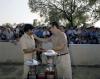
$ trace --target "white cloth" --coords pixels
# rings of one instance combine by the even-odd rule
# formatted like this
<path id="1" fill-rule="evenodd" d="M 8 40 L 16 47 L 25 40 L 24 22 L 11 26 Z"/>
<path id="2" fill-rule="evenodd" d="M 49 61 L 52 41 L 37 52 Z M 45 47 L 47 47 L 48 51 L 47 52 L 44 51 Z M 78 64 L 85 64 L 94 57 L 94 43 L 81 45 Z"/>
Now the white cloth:
<path id="1" fill-rule="evenodd" d="M 34 66 L 39 65 L 39 62 L 34 59 L 30 59 L 25 61 L 25 65 L 30 66 Z"/>
<path id="2" fill-rule="evenodd" d="M 30 49 L 30 48 L 33 48 L 34 49 L 35 48 L 35 41 L 33 36 L 31 36 L 31 39 L 30 36 L 29 36 L 26 33 L 21 37 L 21 39 L 20 39 L 20 44 L 23 51 L 23 49 Z M 24 62 L 26 62 L 27 61 L 27 59 L 32 59 L 32 58 L 35 58 L 36 56 L 35 52 L 31 53 L 24 54 Z M 24 78 L 26 78 L 29 70 L 29 67 L 27 65 L 24 64 Z M 34 56 L 32 57 L 32 56 Z M 33 55 L 34 54 L 34 55 Z"/>

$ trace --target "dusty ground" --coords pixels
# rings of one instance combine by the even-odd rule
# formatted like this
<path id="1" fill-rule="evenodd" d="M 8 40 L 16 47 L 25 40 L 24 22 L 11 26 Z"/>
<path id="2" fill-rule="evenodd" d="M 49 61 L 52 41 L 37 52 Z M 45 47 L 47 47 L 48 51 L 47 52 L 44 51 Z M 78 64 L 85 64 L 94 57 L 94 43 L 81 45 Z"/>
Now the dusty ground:
<path id="1" fill-rule="evenodd" d="M 95 67 L 73 67 L 73 79 L 100 79 L 100 68 L 98 67 L 99 68 Z"/>
<path id="2" fill-rule="evenodd" d="M 21 65 L 0 65 L 0 79 L 22 79 L 23 70 L 23 66 Z"/>
<path id="3" fill-rule="evenodd" d="M 100 67 L 72 67 L 73 71 L 73 79 L 100 79 Z M 0 79 L 22 79 L 22 77 L 21 77 L 23 73 L 23 66 L 19 65 L 21 66 L 15 65 L 17 66 L 13 65 L 0 65 Z"/>

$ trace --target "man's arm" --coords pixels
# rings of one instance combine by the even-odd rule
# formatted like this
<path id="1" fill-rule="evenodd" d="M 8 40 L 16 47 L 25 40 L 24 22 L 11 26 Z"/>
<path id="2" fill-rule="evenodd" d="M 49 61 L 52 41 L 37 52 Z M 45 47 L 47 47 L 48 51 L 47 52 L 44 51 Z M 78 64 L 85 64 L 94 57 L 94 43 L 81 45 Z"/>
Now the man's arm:
<path id="1" fill-rule="evenodd" d="M 38 41 L 47 42 L 51 40 L 51 37 L 47 38 L 40 38 L 38 37 L 34 34 L 33 33 L 34 38 L 38 40 Z"/>
<path id="2" fill-rule="evenodd" d="M 38 51 L 40 49 L 38 48 L 28 48 L 27 45 L 26 41 L 24 39 L 20 39 L 19 43 L 24 53 L 31 53 L 35 51 Z"/>
<path id="3" fill-rule="evenodd" d="M 64 48 L 65 44 L 62 44 L 54 48 L 53 49 L 53 50 L 58 51 L 62 50 Z"/>
<path id="4" fill-rule="evenodd" d="M 24 53 L 32 53 L 36 51 L 42 51 L 43 52 L 47 50 L 40 48 L 36 48 L 34 49 L 23 49 Z"/>
<path id="5" fill-rule="evenodd" d="M 30 48 L 32 49 L 23 49 L 24 53 L 32 53 L 39 50 L 40 49 L 35 48 L 35 49 Z"/>

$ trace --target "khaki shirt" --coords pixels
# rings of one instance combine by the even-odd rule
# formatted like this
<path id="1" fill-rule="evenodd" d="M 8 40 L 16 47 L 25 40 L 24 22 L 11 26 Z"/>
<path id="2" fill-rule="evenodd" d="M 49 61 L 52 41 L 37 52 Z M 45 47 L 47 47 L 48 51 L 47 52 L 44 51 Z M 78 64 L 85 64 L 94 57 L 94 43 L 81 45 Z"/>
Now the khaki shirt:
<path id="1" fill-rule="evenodd" d="M 67 41 L 67 37 L 64 32 L 60 32 L 60 33 L 55 34 L 57 35 L 52 35 L 51 39 L 53 46 L 53 48 L 55 48 L 61 45 L 62 44 L 64 44 L 64 48 L 61 50 L 55 52 L 62 53 L 68 53 L 68 47 L 67 43 L 68 45 Z"/>
<path id="2" fill-rule="evenodd" d="M 24 49 L 29 49 L 33 48 L 34 50 L 35 46 L 35 41 L 33 35 L 32 35 L 30 39 L 30 35 L 29 37 L 26 33 L 20 38 L 20 43 L 22 51 Z M 32 58 L 32 56 L 33 54 L 36 55 L 34 54 L 35 52 L 32 53 L 24 53 L 24 58 L 27 59 Z"/>
<path id="3" fill-rule="evenodd" d="M 38 40 L 44 42 L 48 42 L 48 41 L 52 42 L 52 49 L 56 48 L 62 44 L 64 44 L 64 48 L 58 51 L 55 52 L 60 53 L 68 53 L 68 47 L 67 43 L 68 45 L 67 38 L 67 37 L 65 33 L 63 32 L 57 32 L 54 36 L 54 34 L 50 37 L 46 39 L 38 38 L 35 34 L 34 37 Z"/>

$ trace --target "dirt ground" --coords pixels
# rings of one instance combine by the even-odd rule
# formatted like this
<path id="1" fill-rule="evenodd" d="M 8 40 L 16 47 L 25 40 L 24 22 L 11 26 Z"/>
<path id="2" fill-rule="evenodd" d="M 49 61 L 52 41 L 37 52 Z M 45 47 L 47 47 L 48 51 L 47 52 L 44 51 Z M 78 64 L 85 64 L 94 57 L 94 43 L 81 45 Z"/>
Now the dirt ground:
<path id="1" fill-rule="evenodd" d="M 73 74 L 72 72 L 73 76 L 73 79 L 100 79 L 100 67 L 72 67 Z M 22 79 L 23 70 L 23 66 L 19 65 L 20 66 L 16 65 L 17 66 L 13 65 L 0 65 L 0 79 Z"/>

